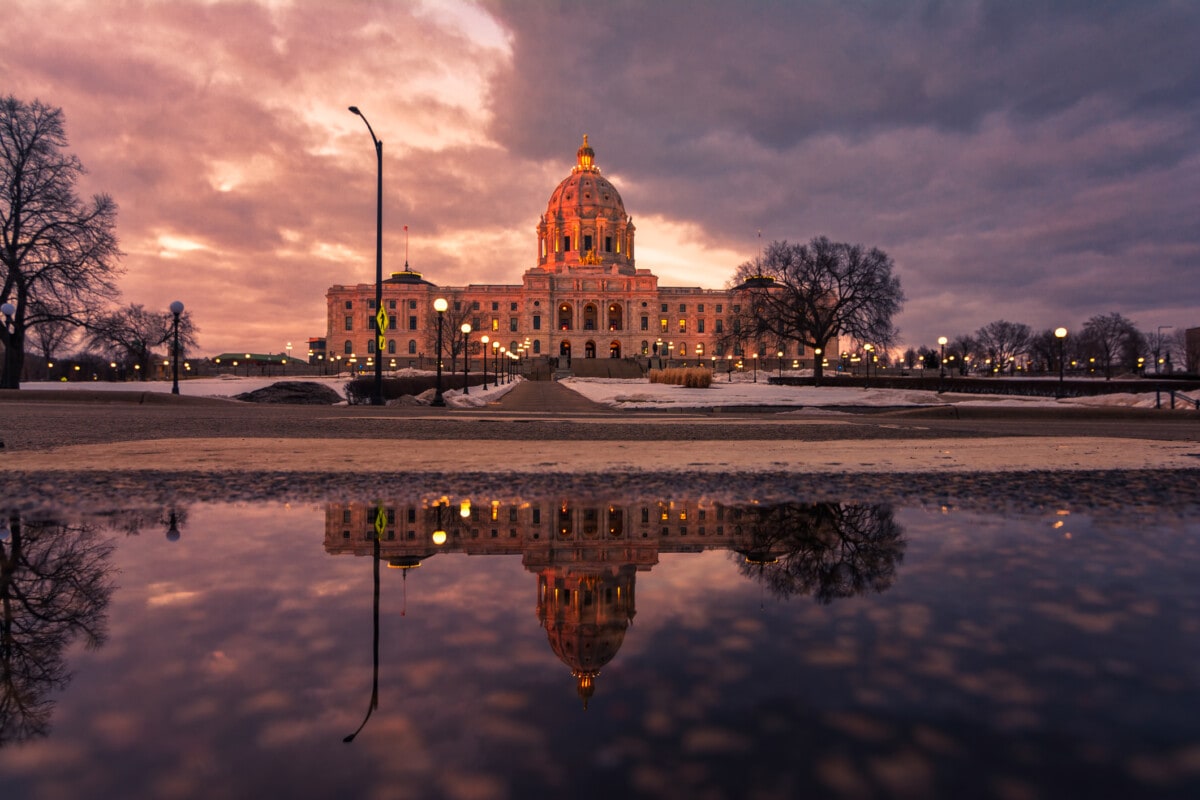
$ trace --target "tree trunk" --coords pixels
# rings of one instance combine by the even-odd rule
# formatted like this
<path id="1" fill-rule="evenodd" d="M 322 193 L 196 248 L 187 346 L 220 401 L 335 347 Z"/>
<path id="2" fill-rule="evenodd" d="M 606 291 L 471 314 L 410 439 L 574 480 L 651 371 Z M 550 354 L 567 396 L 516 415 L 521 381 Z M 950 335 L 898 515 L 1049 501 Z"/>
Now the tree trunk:
<path id="1" fill-rule="evenodd" d="M 5 349 L 2 374 L 0 374 L 0 389 L 19 389 L 24 359 L 24 334 L 23 330 L 17 330 L 8 336 Z"/>

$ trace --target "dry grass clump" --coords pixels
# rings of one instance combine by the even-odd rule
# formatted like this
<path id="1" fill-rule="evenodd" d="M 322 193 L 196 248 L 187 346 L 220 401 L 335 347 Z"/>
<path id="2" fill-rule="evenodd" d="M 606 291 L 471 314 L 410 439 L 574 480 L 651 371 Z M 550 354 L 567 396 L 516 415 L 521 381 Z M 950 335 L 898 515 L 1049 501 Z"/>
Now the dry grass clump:
<path id="1" fill-rule="evenodd" d="M 712 382 L 712 372 L 704 368 L 671 368 L 659 370 L 651 370 L 648 375 L 650 382 L 683 386 L 689 388 L 708 388 Z"/>

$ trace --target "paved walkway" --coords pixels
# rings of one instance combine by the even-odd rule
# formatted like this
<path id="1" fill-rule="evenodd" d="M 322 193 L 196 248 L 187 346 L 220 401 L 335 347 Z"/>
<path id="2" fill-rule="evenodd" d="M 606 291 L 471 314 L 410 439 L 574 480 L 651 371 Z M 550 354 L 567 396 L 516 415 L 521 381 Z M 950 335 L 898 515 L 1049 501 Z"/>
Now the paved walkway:
<path id="1" fill-rule="evenodd" d="M 500 399 L 498 406 L 504 411 L 542 413 L 562 412 L 583 413 L 615 413 L 611 409 L 586 398 L 554 381 L 522 381 Z"/>

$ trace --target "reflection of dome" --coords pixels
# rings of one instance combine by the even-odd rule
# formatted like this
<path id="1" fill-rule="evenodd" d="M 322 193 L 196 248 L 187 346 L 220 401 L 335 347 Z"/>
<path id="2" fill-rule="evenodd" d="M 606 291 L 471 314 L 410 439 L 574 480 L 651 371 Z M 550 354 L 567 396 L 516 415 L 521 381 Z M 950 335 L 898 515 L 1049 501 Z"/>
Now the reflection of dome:
<path id="1" fill-rule="evenodd" d="M 604 178 L 595 164 L 595 153 L 584 135 L 582 145 L 577 152 L 577 162 L 570 174 L 554 190 L 538 227 L 539 249 L 539 266 L 561 271 L 561 266 L 616 266 L 619 272 L 633 273 L 634 224 L 626 213 L 621 196 L 611 182 Z"/>
<path id="2" fill-rule="evenodd" d="M 618 572 L 582 573 L 566 570 L 560 574 L 556 568 L 546 568 L 539 575 L 538 616 L 546 630 L 550 646 L 559 659 L 570 668 L 577 681 L 577 689 L 586 709 L 589 697 L 595 692 L 594 679 L 616 654 L 622 644 L 625 632 L 635 613 L 633 591 L 636 570 L 631 564 L 617 568 Z"/>

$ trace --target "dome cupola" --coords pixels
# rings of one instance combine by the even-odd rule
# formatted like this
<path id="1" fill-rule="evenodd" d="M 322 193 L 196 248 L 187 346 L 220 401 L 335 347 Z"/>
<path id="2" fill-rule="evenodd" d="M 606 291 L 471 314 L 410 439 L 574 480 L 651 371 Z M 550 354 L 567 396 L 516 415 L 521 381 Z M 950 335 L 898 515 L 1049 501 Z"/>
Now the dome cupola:
<path id="1" fill-rule="evenodd" d="M 584 135 L 582 144 L 576 152 L 577 162 L 570 174 L 553 191 L 546 210 L 538 225 L 538 266 L 549 271 L 560 272 L 578 267 L 600 268 L 607 273 L 615 267 L 617 272 L 631 274 L 635 271 L 633 251 L 635 229 L 631 218 L 626 213 L 621 196 L 611 182 L 604 178 L 595 162 L 595 152 Z"/>

